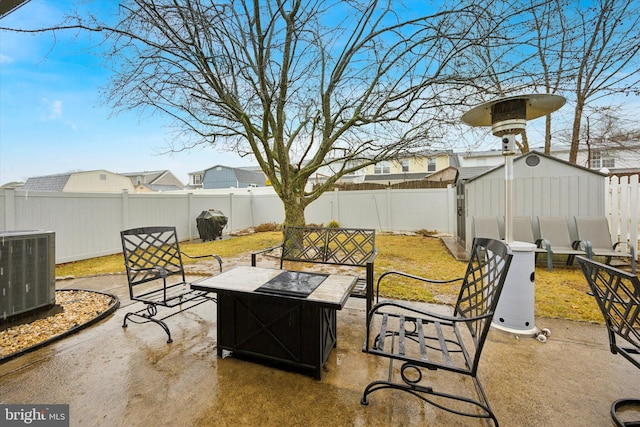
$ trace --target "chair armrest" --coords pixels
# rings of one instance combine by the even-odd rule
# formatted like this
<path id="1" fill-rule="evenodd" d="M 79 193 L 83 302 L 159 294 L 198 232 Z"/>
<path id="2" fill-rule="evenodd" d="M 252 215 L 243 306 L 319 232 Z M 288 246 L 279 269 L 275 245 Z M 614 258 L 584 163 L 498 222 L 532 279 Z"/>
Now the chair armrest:
<path id="1" fill-rule="evenodd" d="M 587 258 L 592 259 L 593 257 L 593 251 L 591 242 L 588 240 L 576 240 L 578 241 L 574 241 L 572 245 L 573 249 L 582 250 L 586 253 Z"/>
<path id="2" fill-rule="evenodd" d="M 154 267 L 140 268 L 129 268 L 130 271 L 135 272 L 146 272 L 155 271 L 157 274 L 157 278 L 161 278 L 165 279 L 169 276 L 165 268 L 157 266 L 152 266 Z M 149 279 L 152 280 L 156 280 L 154 279 Z"/>
<path id="3" fill-rule="evenodd" d="M 633 274 L 636 274 L 636 251 L 634 245 L 629 242 L 619 241 L 620 242 L 616 242 L 613 246 L 614 251 L 618 245 L 626 245 L 630 248 L 629 249 L 631 260 L 631 269 Z"/>
<path id="4" fill-rule="evenodd" d="M 183 252 L 182 254 L 191 259 L 211 258 L 215 258 L 218 261 L 219 265 L 219 271 L 222 272 L 222 261 L 221 259 L 218 255 L 214 254 L 196 256 L 192 256 L 188 254 Z"/>
<path id="5" fill-rule="evenodd" d="M 255 268 L 257 260 L 257 255 L 263 254 L 274 250 L 283 247 L 284 243 L 283 243 L 278 244 L 278 245 L 264 249 L 257 251 L 251 253 L 251 266 Z"/>
<path id="6" fill-rule="evenodd" d="M 378 253 L 378 249 L 376 248 L 375 247 L 372 253 L 369 257 L 366 262 L 368 264 L 374 263 L 376 256 L 377 258 Z"/>
<path id="7" fill-rule="evenodd" d="M 617 241 L 613 246 L 614 251 L 619 245 L 624 245 L 628 246 L 630 254 L 633 255 L 635 255 L 635 249 L 633 245 L 628 242 L 622 241 Z"/>
<path id="8" fill-rule="evenodd" d="M 377 282 L 376 289 L 376 302 L 378 302 L 379 293 L 379 289 L 381 281 L 387 276 L 392 275 L 397 275 L 424 282 L 428 283 L 437 284 L 445 284 L 465 280 L 461 277 L 447 280 L 442 280 L 430 279 L 422 277 L 399 271 L 392 270 L 384 273 L 380 276 Z"/>
<path id="9" fill-rule="evenodd" d="M 549 251 L 551 250 L 551 245 L 549 240 L 548 239 L 540 238 L 542 239 L 537 239 L 535 243 L 537 247 Z"/>
<path id="10" fill-rule="evenodd" d="M 434 312 L 427 310 L 399 301 L 383 301 L 375 305 L 368 314 L 366 326 L 366 339 L 362 351 L 367 352 L 369 347 L 371 327 L 372 320 L 375 314 L 378 313 L 381 308 L 388 307 L 395 307 L 403 310 L 408 313 L 425 317 L 429 319 L 438 319 L 442 323 L 447 323 L 452 325 L 458 323 L 466 323 L 473 322 L 478 320 L 492 317 L 495 313 L 491 312 L 487 313 L 481 316 L 473 317 L 465 317 L 448 315 Z"/>

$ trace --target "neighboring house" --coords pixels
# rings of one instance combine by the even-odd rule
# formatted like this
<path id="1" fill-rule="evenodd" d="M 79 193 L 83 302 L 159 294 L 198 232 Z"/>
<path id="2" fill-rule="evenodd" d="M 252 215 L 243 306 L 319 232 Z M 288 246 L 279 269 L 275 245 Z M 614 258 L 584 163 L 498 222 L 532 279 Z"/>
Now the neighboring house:
<path id="1" fill-rule="evenodd" d="M 23 188 L 24 182 L 13 181 L 2 185 L 1 187 L 0 185 L 0 189 L 6 189 L 15 190 Z"/>
<path id="2" fill-rule="evenodd" d="M 236 168 L 219 165 L 205 170 L 203 175 L 202 184 L 202 189 L 235 188 L 240 188 L 253 187 L 257 186 L 262 187 L 266 186 L 266 179 L 264 173 L 257 171 L 240 168 Z"/>
<path id="3" fill-rule="evenodd" d="M 364 168 L 365 175 L 363 181 L 369 183 L 377 183 L 389 185 L 407 181 L 421 180 L 434 173 L 452 166 L 456 166 L 453 152 L 449 150 L 426 152 L 409 157 L 401 159 L 389 161 L 381 161 L 374 165 Z"/>
<path id="4" fill-rule="evenodd" d="M 451 183 L 455 183 L 456 179 L 459 174 L 458 169 L 453 166 L 449 166 L 434 173 L 428 176 L 424 179 L 430 182 L 438 182 Z"/>
<path id="5" fill-rule="evenodd" d="M 157 192 L 182 190 L 184 187 L 183 183 L 168 170 L 163 170 L 159 171 L 152 171 L 136 172 L 122 173 L 122 175 L 129 177 L 133 184 L 137 193 L 148 192 Z"/>
<path id="6" fill-rule="evenodd" d="M 121 192 L 125 190 L 133 193 L 134 187 L 130 179 L 125 176 L 104 170 L 93 170 L 95 171 L 72 172 L 68 173 L 28 178 L 24 185 L 21 189 L 25 191 L 66 192 Z"/>
<path id="7" fill-rule="evenodd" d="M 589 151 L 582 145 L 578 152 L 576 165 L 596 170 L 600 170 L 606 168 L 610 174 L 620 174 L 637 173 L 640 169 L 640 145 L 630 144 L 626 147 L 613 146 L 605 148 L 593 146 Z M 492 167 L 504 164 L 504 158 L 501 150 L 495 149 L 495 150 L 461 153 L 457 153 L 458 161 L 461 167 Z M 570 147 L 565 145 L 553 145 L 551 152 L 551 156 L 565 161 L 569 161 Z M 544 152 L 544 147 L 538 147 L 531 150 L 532 151 Z"/>
<path id="8" fill-rule="evenodd" d="M 611 174 L 622 173 L 628 173 L 634 170 L 636 174 L 640 169 L 640 145 L 636 144 L 632 144 L 622 147 L 617 145 L 605 146 L 593 144 L 589 151 L 583 146 L 579 149 L 576 163 L 577 165 L 586 167 L 591 169 L 600 170 L 604 168 Z M 563 160 L 569 160 L 569 146 L 554 146 L 552 149 L 552 155 Z"/>
<path id="9" fill-rule="evenodd" d="M 185 188 L 187 190 L 194 190 L 201 189 L 203 188 L 203 184 L 202 184 L 204 176 L 204 171 L 200 170 L 202 171 L 189 172 L 188 174 L 189 178 L 189 182 Z"/>

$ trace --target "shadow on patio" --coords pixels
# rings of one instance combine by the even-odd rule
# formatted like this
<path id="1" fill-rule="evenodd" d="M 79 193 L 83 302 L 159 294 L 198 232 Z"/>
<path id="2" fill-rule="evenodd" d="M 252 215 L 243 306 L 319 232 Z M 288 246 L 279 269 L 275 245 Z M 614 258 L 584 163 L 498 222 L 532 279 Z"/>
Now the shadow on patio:
<path id="1" fill-rule="evenodd" d="M 1 403 L 36 404 L 69 403 L 71 425 L 114 426 L 238 425 L 287 426 L 397 425 L 482 426 L 485 422 L 451 415 L 405 393 L 386 390 L 372 393 L 368 408 L 360 405 L 361 393 L 368 382 L 386 376 L 387 361 L 360 352 L 364 337 L 364 300 L 350 299 L 344 310 L 338 312 L 338 344 L 325 365 L 321 382 L 305 375 L 233 358 L 219 359 L 216 355 L 216 305 L 207 304 L 169 319 L 174 342 L 167 345 L 165 332 L 155 325 L 132 325 L 124 330 L 120 327 L 129 302 L 125 275 L 112 275 L 59 282 L 57 287 L 99 290 L 115 294 L 121 299 L 121 308 L 110 318 L 69 338 L 0 365 Z M 612 401 L 621 397 L 640 396 L 640 375 L 632 365 L 610 353 L 604 325 L 540 318 L 538 326 L 551 329 L 552 334 L 547 342 L 491 331 L 479 368 L 479 375 L 498 419 L 503 426 L 604 426 L 613 425 L 608 412 Z M 438 372 L 432 375 L 435 386 L 449 379 L 446 373 Z"/>

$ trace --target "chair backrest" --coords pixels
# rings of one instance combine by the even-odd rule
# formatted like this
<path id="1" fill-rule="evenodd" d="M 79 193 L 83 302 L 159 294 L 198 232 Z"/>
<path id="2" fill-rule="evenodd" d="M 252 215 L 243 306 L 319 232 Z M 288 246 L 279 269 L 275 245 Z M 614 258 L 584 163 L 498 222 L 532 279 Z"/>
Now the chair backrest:
<path id="1" fill-rule="evenodd" d="M 578 256 L 577 258 L 585 277 L 603 315 L 607 327 L 611 353 L 620 354 L 640 369 L 640 282 L 637 276 L 607 265 L 593 261 L 585 257 Z"/>
<path id="2" fill-rule="evenodd" d="M 375 254 L 375 229 L 332 228 L 312 227 L 299 227 L 287 226 L 284 231 L 284 242 L 282 252 L 281 261 L 295 261 L 334 264 L 354 266 L 366 266 L 367 261 Z"/>
<path id="3" fill-rule="evenodd" d="M 475 238 L 464 278 L 455 307 L 454 315 L 474 320 L 467 323 L 476 347 L 475 355 L 472 356 L 474 365 L 469 368 L 475 370 L 484 343 L 509 269 L 512 257 L 511 249 L 503 242 L 495 239 Z"/>
<path id="4" fill-rule="evenodd" d="M 539 228 L 540 232 L 540 237 L 549 241 L 553 249 L 572 249 L 572 241 L 570 235 L 566 218 L 562 217 L 538 217 Z"/>
<path id="5" fill-rule="evenodd" d="M 185 279 L 184 270 L 175 227 L 165 226 L 149 227 L 137 228 L 121 231 L 121 238 L 125 265 L 130 288 L 136 285 L 151 281 L 159 278 L 159 272 L 158 268 L 163 270 L 163 274 L 169 276 L 181 273 L 183 282 Z"/>
<path id="6" fill-rule="evenodd" d="M 575 217 L 576 228 L 579 240 L 586 240 L 590 242 L 593 249 L 604 249 L 611 250 L 613 246 L 613 240 L 610 232 L 609 225 L 605 217 Z"/>
<path id="7" fill-rule="evenodd" d="M 474 231 L 473 236 L 476 237 L 486 238 L 499 240 L 501 239 L 497 217 L 493 216 L 489 217 L 483 217 L 479 216 L 477 217 L 473 217 L 473 223 Z"/>
<path id="8" fill-rule="evenodd" d="M 513 217 L 513 240 L 518 241 L 529 243 L 535 243 L 536 241 L 534 235 L 531 221 L 531 217 Z"/>

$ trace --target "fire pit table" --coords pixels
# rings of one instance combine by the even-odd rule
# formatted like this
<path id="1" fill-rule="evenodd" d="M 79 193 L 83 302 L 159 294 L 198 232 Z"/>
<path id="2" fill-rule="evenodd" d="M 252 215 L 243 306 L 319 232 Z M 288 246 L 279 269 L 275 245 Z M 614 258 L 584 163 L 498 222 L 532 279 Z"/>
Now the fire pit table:
<path id="1" fill-rule="evenodd" d="M 222 357 L 224 351 L 258 360 L 281 364 L 312 373 L 320 381 L 323 366 L 337 341 L 336 311 L 342 309 L 357 281 L 356 277 L 340 275 L 302 272 L 258 267 L 240 266 L 213 277 L 192 284 L 193 289 L 217 293 L 217 356 Z"/>

